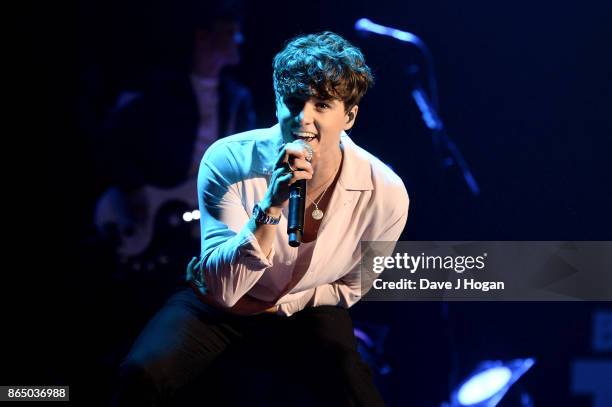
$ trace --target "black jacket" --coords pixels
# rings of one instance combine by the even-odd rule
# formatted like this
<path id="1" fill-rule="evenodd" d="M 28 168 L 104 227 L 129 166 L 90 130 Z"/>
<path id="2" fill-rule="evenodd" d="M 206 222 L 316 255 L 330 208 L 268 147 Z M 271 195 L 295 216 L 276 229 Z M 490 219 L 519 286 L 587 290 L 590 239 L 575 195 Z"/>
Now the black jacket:
<path id="1" fill-rule="evenodd" d="M 102 138 L 97 148 L 99 167 L 108 183 L 126 190 L 135 189 L 145 185 L 154 185 L 160 187 L 172 187 L 185 180 L 191 167 L 193 150 L 199 122 L 199 114 L 196 97 L 188 74 L 155 74 L 141 92 L 132 93 L 129 99 L 114 108 L 110 113 L 105 125 Z M 249 90 L 226 76 L 222 76 L 219 85 L 219 138 L 255 128 L 255 115 Z"/>

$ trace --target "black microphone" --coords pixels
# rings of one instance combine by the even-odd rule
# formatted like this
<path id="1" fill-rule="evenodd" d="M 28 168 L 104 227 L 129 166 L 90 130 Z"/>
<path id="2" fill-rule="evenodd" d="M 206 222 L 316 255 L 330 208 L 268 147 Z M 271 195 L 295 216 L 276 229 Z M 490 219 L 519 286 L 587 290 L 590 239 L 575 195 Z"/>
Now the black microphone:
<path id="1" fill-rule="evenodd" d="M 302 179 L 297 181 L 290 186 L 287 234 L 288 232 L 289 245 L 293 247 L 298 247 L 301 243 L 303 233 L 306 190 L 306 180 Z"/>
<path id="2" fill-rule="evenodd" d="M 298 247 L 301 243 L 303 233 L 306 196 L 307 189 L 306 186 L 306 180 L 302 179 L 293 183 L 290 187 L 289 197 L 288 220 L 287 230 L 289 243 L 290 247 Z M 299 140 L 304 147 L 308 152 L 307 162 L 312 158 L 313 150 L 306 142 Z"/>

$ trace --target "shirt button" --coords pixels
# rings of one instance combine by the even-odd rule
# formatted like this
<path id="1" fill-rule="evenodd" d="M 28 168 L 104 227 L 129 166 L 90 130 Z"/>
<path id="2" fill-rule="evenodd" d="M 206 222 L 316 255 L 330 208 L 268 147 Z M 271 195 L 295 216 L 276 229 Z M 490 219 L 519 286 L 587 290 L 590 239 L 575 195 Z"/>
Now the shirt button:
<path id="1" fill-rule="evenodd" d="M 292 261 L 288 260 L 284 262 L 286 263 L 285 264 L 288 266 L 292 264 Z"/>

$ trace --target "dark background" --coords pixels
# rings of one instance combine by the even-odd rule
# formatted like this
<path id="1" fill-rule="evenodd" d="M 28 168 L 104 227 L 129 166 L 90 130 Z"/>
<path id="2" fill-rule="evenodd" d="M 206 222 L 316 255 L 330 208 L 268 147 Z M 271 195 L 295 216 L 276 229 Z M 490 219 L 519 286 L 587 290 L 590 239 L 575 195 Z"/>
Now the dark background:
<path id="1" fill-rule="evenodd" d="M 351 138 L 392 166 L 405 182 L 412 201 L 403 240 L 611 240 L 612 177 L 609 156 L 612 146 L 612 59 L 609 46 L 612 35 L 612 4 L 608 1 L 561 2 L 520 0 L 511 3 L 434 1 L 404 2 L 362 0 L 306 3 L 246 2 L 242 64 L 230 72 L 253 91 L 259 127 L 275 124 L 270 61 L 285 40 L 300 33 L 331 29 L 362 48 L 378 82 L 364 99 Z M 30 179 L 26 188 L 40 189 L 51 203 L 44 206 L 35 237 L 25 239 L 33 259 L 21 258 L 21 264 L 37 266 L 28 275 L 40 276 L 42 292 L 34 306 L 40 328 L 29 334 L 31 323 L 20 318 L 14 326 L 15 340 L 22 348 L 3 347 L 8 356 L 18 356 L 13 370 L 5 369 L 7 383 L 69 383 L 75 399 L 105 401 L 109 395 L 117 363 L 145 321 L 124 308 L 119 298 L 129 297 L 133 288 L 110 286 L 104 273 L 104 260 L 81 248 L 93 232 L 91 218 L 96 197 L 107 187 L 94 165 L 93 136 L 121 89 L 138 89 L 144 72 L 171 59 L 175 50 L 165 42 L 180 24 L 179 2 L 105 1 L 88 0 L 61 17 L 38 11 L 36 20 L 63 31 L 40 57 L 53 67 L 45 74 L 56 110 L 49 123 L 57 124 L 45 136 L 43 187 Z M 384 378 L 389 405 L 436 406 L 448 397 L 450 384 L 466 376 L 479 360 L 536 356 L 535 367 L 520 381 L 539 406 L 590 406 L 589 397 L 572 395 L 569 382 L 571 361 L 581 357 L 610 358 L 610 354 L 594 354 L 590 347 L 592 312 L 612 308 L 609 303 L 359 303 L 352 310 L 356 320 L 390 328 L 384 354 L 393 370 Z M 358 36 L 351 27 L 360 16 L 419 35 L 432 50 L 439 92 L 440 114 L 451 137 L 461 149 L 481 189 L 481 196 L 472 198 L 456 171 L 439 176 L 431 139 L 410 96 L 409 82 L 403 72 L 407 65 L 423 62 L 417 50 L 387 38 Z M 159 304 L 142 305 L 141 314 L 150 315 Z M 58 51 L 66 40 L 70 45 L 63 54 Z M 78 82 L 71 89 L 64 78 Z M 43 35 L 32 44 L 47 42 Z"/>

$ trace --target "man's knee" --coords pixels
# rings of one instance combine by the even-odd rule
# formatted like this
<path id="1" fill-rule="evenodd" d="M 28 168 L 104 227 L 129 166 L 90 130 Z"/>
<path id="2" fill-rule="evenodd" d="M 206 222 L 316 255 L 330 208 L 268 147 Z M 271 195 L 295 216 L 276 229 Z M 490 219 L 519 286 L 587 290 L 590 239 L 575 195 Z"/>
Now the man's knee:
<path id="1" fill-rule="evenodd" d="M 158 392 L 172 392 L 174 388 L 181 385 L 181 379 L 189 377 L 191 372 L 187 369 L 183 369 L 179 362 L 172 357 L 164 357 L 160 358 L 150 355 L 130 355 L 120 364 L 120 377 L 132 383 L 139 383 L 153 389 Z"/>
<path id="2" fill-rule="evenodd" d="M 145 383 L 143 382 L 154 383 L 155 381 L 154 375 L 151 374 L 151 371 L 146 360 L 142 358 L 128 357 L 121 364 L 119 370 L 119 377 L 121 381 Z"/>
<path id="3" fill-rule="evenodd" d="M 118 381 L 113 401 L 113 406 L 149 406 L 157 404 L 160 397 L 158 387 L 157 378 L 144 359 L 131 357 L 127 357 L 121 364 L 119 370 Z"/>

